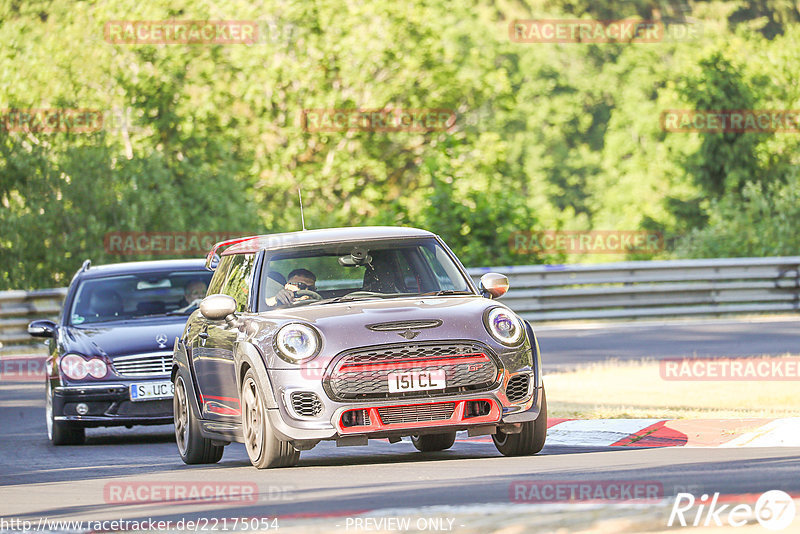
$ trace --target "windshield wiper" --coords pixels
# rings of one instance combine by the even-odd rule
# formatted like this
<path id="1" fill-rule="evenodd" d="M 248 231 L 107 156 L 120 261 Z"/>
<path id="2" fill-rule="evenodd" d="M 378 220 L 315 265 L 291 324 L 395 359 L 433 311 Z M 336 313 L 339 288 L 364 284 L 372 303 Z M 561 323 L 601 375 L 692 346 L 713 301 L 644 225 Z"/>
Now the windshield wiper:
<path id="1" fill-rule="evenodd" d="M 169 316 L 182 315 L 190 315 L 198 308 L 196 307 L 193 308 L 189 310 L 172 310 L 165 313 L 163 315 Z M 159 315 L 161 314 L 157 314 L 155 315 Z"/>
<path id="2" fill-rule="evenodd" d="M 378 299 L 390 297 L 390 295 L 355 295 L 357 296 L 343 295 L 345 296 L 336 297 L 328 299 L 324 299 L 316 302 L 312 302 L 312 304 L 327 303 L 332 303 L 354 301 L 358 300 L 373 299 Z"/>
<path id="3" fill-rule="evenodd" d="M 372 293 L 368 295 L 362 294 L 352 294 L 315 301 L 309 301 L 307 305 L 313 305 L 354 301 L 370 299 L 385 299 L 411 297 L 428 296 L 453 295 L 473 295 L 473 293 L 466 291 L 458 291 L 449 289 L 422 293 L 391 293 L 387 294 L 379 293 Z"/>
<path id="4" fill-rule="evenodd" d="M 391 294 L 377 293 L 363 294 L 365 292 L 354 292 L 362 294 L 354 294 L 353 293 L 337 297 L 334 297 L 317 301 L 311 301 L 310 304 L 331 303 L 345 302 L 369 299 L 382 299 L 393 298 L 401 296 L 408 296 L 408 293 L 395 293 Z"/>
<path id="5" fill-rule="evenodd" d="M 430 296 L 451 295 L 473 295 L 473 293 L 469 291 L 465 291 L 448 289 L 446 290 L 442 290 L 423 293 L 420 293 L 419 296 Z"/>

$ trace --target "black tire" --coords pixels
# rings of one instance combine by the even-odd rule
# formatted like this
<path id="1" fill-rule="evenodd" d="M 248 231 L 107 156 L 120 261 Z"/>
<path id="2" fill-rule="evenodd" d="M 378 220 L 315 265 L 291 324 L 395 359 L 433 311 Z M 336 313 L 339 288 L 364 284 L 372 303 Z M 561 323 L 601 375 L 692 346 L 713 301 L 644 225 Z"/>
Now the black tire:
<path id="1" fill-rule="evenodd" d="M 494 443 L 499 452 L 506 456 L 526 456 L 536 454 L 542 450 L 546 441 L 547 427 L 547 408 L 546 397 L 544 387 L 541 388 L 542 399 L 542 405 L 541 410 L 537 418 L 533 421 L 523 423 L 521 432 L 517 434 L 507 434 L 499 430 L 492 437 Z"/>
<path id="2" fill-rule="evenodd" d="M 189 464 L 206 464 L 217 463 L 223 455 L 224 447 L 213 444 L 212 440 L 204 438 L 200 433 L 199 422 L 195 416 L 189 404 L 188 392 L 182 376 L 179 372 L 174 379 L 175 391 L 173 399 L 175 434 L 178 451 L 184 463 Z"/>
<path id="3" fill-rule="evenodd" d="M 51 384 L 48 379 L 46 394 L 46 418 L 48 438 L 54 446 L 71 445 L 81 445 L 85 443 L 85 428 L 63 421 L 56 421 L 54 416 Z"/>
<path id="4" fill-rule="evenodd" d="M 293 447 L 291 442 L 279 440 L 273 430 L 268 418 L 262 388 L 253 370 L 249 369 L 245 374 L 242 384 L 241 396 L 242 418 L 242 425 L 246 449 L 252 465 L 259 469 L 295 466 L 299 460 L 300 452 Z"/>
<path id="5" fill-rule="evenodd" d="M 412 443 L 417 450 L 421 452 L 432 452 L 446 450 L 453 446 L 456 438 L 456 432 L 449 432 L 445 433 L 436 434 L 412 435 L 411 438 Z"/>

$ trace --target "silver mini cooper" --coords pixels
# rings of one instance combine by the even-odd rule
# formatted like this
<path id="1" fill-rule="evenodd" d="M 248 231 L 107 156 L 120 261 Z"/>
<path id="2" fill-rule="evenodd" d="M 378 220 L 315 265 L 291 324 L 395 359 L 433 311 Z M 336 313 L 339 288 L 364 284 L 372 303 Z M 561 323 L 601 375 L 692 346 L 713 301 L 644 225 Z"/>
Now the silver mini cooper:
<path id="1" fill-rule="evenodd" d="M 453 446 L 457 431 L 466 430 L 470 436 L 491 435 L 498 450 L 507 456 L 536 454 L 543 448 L 546 437 L 546 404 L 538 345 L 531 326 L 495 299 L 508 291 L 508 279 L 501 274 L 485 274 L 477 288 L 459 261 L 438 236 L 419 229 L 384 227 L 326 229 L 249 237 L 218 243 L 208 255 L 207 266 L 215 271 L 206 296 L 175 343 L 173 366 L 175 432 L 181 458 L 188 464 L 217 462 L 230 441 L 243 442 L 254 467 L 261 468 L 296 465 L 301 451 L 310 449 L 322 440 L 335 440 L 338 445 L 367 445 L 369 438 L 384 438 L 393 443 L 407 435 L 420 452 L 440 451 Z"/>

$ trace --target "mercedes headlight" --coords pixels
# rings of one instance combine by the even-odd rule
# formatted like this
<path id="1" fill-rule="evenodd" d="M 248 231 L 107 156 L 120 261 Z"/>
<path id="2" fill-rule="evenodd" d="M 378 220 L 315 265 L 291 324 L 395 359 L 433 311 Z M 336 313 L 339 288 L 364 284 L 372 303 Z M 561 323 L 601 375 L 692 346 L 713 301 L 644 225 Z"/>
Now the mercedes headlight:
<path id="1" fill-rule="evenodd" d="M 297 323 L 291 323 L 282 327 L 276 335 L 275 342 L 278 354 L 285 360 L 291 363 L 297 363 L 314 357 L 317 353 L 320 347 L 320 342 L 319 337 L 315 329 L 308 325 Z"/>
<path id="2" fill-rule="evenodd" d="M 104 378 L 107 374 L 108 370 L 107 365 L 102 359 L 96 358 L 92 358 L 87 361 L 85 358 L 77 354 L 66 354 L 60 361 L 60 367 L 62 372 L 69 378 L 75 380 L 81 380 L 89 376 L 98 379 Z"/>

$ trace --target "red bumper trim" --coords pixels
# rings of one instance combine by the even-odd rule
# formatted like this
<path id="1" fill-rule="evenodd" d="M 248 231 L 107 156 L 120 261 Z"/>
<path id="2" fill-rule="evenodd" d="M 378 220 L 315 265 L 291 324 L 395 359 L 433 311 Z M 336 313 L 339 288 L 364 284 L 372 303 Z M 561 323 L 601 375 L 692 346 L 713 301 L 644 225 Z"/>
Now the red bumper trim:
<path id="1" fill-rule="evenodd" d="M 443 401 L 432 403 L 419 403 L 403 405 L 391 405 L 348 410 L 342 413 L 335 424 L 340 435 L 351 434 L 360 434 L 396 430 L 428 428 L 442 426 L 465 425 L 493 423 L 499 422 L 501 417 L 501 410 L 499 405 L 495 400 L 487 398 L 479 398 L 455 401 Z M 449 419 L 403 423 L 385 423 L 380 419 L 379 408 L 390 408 L 426 406 L 451 403 L 455 402 L 455 408 L 452 415 Z M 342 423 L 345 413 L 367 409 L 369 413 L 370 425 L 365 425 L 345 427 Z M 482 401 L 489 402 L 490 410 L 487 415 L 465 417 L 466 404 L 470 402 L 479 402 Z"/>

